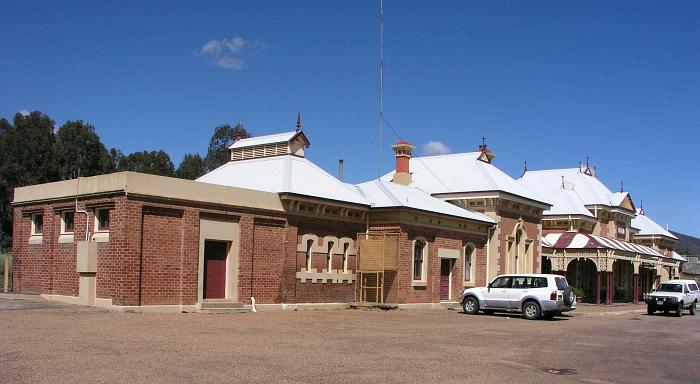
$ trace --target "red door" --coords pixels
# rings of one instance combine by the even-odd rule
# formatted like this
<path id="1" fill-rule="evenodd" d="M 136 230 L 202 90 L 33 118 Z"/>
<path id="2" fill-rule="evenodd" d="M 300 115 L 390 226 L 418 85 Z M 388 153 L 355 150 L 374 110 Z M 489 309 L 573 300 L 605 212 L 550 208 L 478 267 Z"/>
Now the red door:
<path id="1" fill-rule="evenodd" d="M 204 299 L 210 299 L 225 298 L 226 266 L 227 243 L 216 241 L 205 241 L 204 262 L 204 269 L 205 273 L 204 280 Z"/>
<path id="2" fill-rule="evenodd" d="M 449 294 L 450 284 L 450 275 L 452 264 L 452 259 L 441 259 L 440 289 L 440 300 L 450 300 Z"/>

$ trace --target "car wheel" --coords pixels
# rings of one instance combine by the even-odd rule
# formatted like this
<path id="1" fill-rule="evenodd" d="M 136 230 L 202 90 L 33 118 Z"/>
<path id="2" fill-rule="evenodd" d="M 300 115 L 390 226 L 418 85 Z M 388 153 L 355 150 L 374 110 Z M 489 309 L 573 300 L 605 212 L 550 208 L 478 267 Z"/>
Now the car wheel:
<path id="1" fill-rule="evenodd" d="M 690 308 L 690 314 L 693 316 L 695 316 L 696 312 L 696 305 L 698 304 L 694 303 L 693 303 Z"/>
<path id="2" fill-rule="evenodd" d="M 653 315 L 655 311 L 651 306 L 648 306 L 647 309 L 647 314 L 649 315 Z"/>
<path id="3" fill-rule="evenodd" d="M 478 303 L 478 302 L 475 298 L 471 297 L 467 297 L 463 302 L 463 309 L 465 314 L 473 315 L 478 313 L 479 308 Z"/>
<path id="4" fill-rule="evenodd" d="M 524 303 L 522 310 L 524 317 L 529 320 L 535 320 L 539 318 L 541 313 L 541 311 L 539 305 L 535 302 L 531 301 Z"/>
<path id="5" fill-rule="evenodd" d="M 680 317 L 682 316 L 682 312 L 684 308 L 683 304 L 681 303 L 679 303 L 676 309 L 675 313 L 676 317 Z"/>

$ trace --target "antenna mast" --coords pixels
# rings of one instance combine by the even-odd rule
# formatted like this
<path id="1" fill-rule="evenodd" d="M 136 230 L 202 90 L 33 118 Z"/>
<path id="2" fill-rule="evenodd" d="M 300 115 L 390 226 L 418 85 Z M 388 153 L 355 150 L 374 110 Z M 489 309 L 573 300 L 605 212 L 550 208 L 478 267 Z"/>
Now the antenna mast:
<path id="1" fill-rule="evenodd" d="M 378 144 L 379 142 L 378 158 L 378 179 L 381 175 L 382 146 L 383 120 L 384 120 L 383 99 L 384 87 L 383 89 L 384 75 L 383 46 L 384 19 L 383 16 L 383 0 L 380 0 L 380 102 L 379 125 L 379 137 Z"/>

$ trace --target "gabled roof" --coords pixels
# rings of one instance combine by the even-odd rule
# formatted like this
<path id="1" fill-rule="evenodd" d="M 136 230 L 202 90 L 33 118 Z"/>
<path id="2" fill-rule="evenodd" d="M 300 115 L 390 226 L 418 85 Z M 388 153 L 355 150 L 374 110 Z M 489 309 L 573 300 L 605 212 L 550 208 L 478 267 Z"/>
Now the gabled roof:
<path id="1" fill-rule="evenodd" d="M 302 137 L 308 147 L 309 141 L 303 133 L 302 131 L 292 131 L 288 132 L 255 137 L 239 139 L 235 141 L 228 149 L 232 149 L 255 146 L 260 145 L 280 143 L 292 141 L 298 134 Z"/>
<path id="2" fill-rule="evenodd" d="M 544 215 L 550 215 L 554 216 L 559 215 L 573 215 L 584 216 L 592 218 L 596 218 L 585 206 L 582 202 L 580 197 L 575 190 L 566 188 L 561 188 L 553 195 L 549 199 L 552 205 L 550 209 L 543 212 Z"/>
<path id="3" fill-rule="evenodd" d="M 496 223 L 493 219 L 486 215 L 461 208 L 457 206 L 436 198 L 424 192 L 413 187 L 385 181 L 375 180 L 356 185 L 360 192 L 371 204 L 371 208 L 407 208 L 447 215 L 464 219 L 468 219 L 492 224 Z"/>
<path id="4" fill-rule="evenodd" d="M 566 169 L 556 169 L 525 172 L 518 182 L 542 196 L 546 198 L 550 198 L 556 194 L 562 187 L 562 182 L 565 189 L 575 190 L 582 204 L 586 206 L 593 205 L 602 205 L 614 207 L 618 207 L 633 210 L 633 206 L 629 198 L 629 194 L 625 192 L 618 192 L 614 193 L 607 188 L 598 178 L 590 174 L 584 172 L 578 168 L 570 168 Z M 625 203 L 627 198 L 631 205 Z"/>
<path id="5" fill-rule="evenodd" d="M 678 240 L 678 238 L 648 217 L 644 213 L 641 209 L 637 209 L 637 215 L 632 219 L 631 226 L 640 230 L 637 236 L 664 236 L 673 239 Z"/>
<path id="6" fill-rule="evenodd" d="M 369 202 L 365 199 L 353 188 L 335 178 L 305 158 L 291 155 L 281 155 L 281 156 L 258 158 L 229 162 L 197 179 L 201 182 L 279 193 L 288 193 L 369 206 Z"/>
<path id="7" fill-rule="evenodd" d="M 674 251 L 672 251 L 672 259 L 681 261 L 682 262 L 687 262 L 687 259 L 681 255 L 677 253 Z"/>
<path id="8" fill-rule="evenodd" d="M 454 154 L 411 158 L 409 165 L 413 181 L 411 185 L 433 195 L 452 193 L 501 191 L 546 205 L 549 203 L 537 194 L 517 182 L 511 177 L 492 164 L 479 159 L 483 152 L 470 152 Z M 394 175 L 393 171 L 380 178 L 385 181 L 390 181 Z"/>
<path id="9" fill-rule="evenodd" d="M 661 253 L 649 247 L 620 240 L 593 235 L 575 232 L 567 232 L 563 233 L 551 233 L 544 236 L 541 242 L 542 246 L 551 248 L 562 249 L 611 249 L 643 254 L 656 257 L 664 257 Z"/>

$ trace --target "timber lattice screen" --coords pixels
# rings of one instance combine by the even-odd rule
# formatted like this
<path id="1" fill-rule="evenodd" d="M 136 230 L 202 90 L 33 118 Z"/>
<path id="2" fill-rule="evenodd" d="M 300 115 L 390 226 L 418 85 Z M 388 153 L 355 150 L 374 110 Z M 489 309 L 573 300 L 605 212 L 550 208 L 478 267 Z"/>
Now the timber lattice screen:
<path id="1" fill-rule="evenodd" d="M 359 247 L 358 251 L 357 268 L 357 296 L 358 302 L 365 303 L 384 303 L 385 299 L 385 289 L 387 281 L 387 271 L 397 271 L 398 267 L 398 255 L 399 233 L 382 233 L 378 234 L 368 233 L 358 233 L 358 239 Z M 390 276 L 398 275 L 395 273 Z"/>

